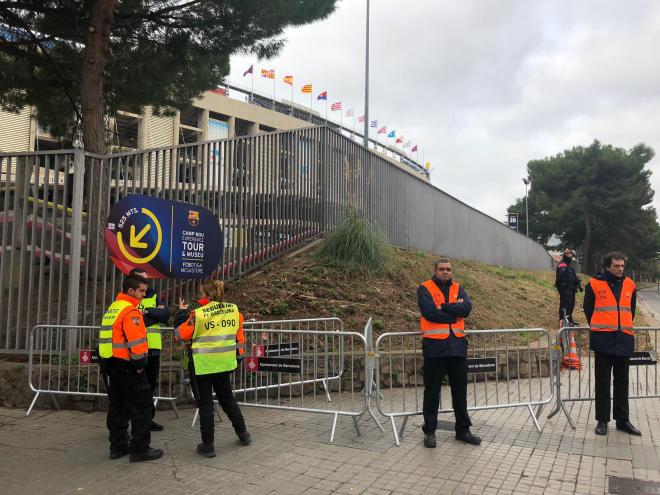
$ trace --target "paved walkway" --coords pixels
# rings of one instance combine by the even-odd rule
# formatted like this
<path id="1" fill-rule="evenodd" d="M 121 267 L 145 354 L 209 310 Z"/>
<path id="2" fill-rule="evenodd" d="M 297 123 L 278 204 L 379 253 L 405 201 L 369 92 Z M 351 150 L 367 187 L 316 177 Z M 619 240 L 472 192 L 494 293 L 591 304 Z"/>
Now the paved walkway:
<path id="1" fill-rule="evenodd" d="M 479 448 L 455 442 L 451 431 L 438 431 L 438 449 L 423 448 L 420 417 L 412 418 L 399 448 L 393 445 L 391 432 L 381 433 L 367 417 L 361 421 L 362 437 L 356 437 L 350 418 L 340 418 L 334 445 L 328 442 L 332 417 L 254 408 L 243 408 L 254 441 L 249 447 L 238 446 L 227 419 L 216 430 L 216 459 L 203 459 L 194 452 L 199 432 L 189 427 L 194 409 L 182 410 L 181 420 L 171 411 L 158 411 L 166 431 L 153 434 L 153 445 L 165 449 L 165 457 L 153 463 L 130 464 L 127 458 L 109 461 L 104 414 L 72 411 L 37 411 L 27 418 L 22 410 L 0 409 L 0 490 L 3 494 L 130 493 L 166 495 L 200 493 L 247 494 L 340 494 L 535 493 L 609 493 L 608 478 L 613 476 L 660 482 L 660 399 L 631 400 L 631 419 L 643 432 L 641 439 L 614 430 L 606 437 L 597 437 L 593 431 L 593 402 L 581 402 L 569 404 L 578 429 L 572 430 L 561 415 L 546 421 L 547 407 L 542 416 L 543 434 L 535 431 L 526 408 L 473 412 L 474 432 L 485 440 Z"/>

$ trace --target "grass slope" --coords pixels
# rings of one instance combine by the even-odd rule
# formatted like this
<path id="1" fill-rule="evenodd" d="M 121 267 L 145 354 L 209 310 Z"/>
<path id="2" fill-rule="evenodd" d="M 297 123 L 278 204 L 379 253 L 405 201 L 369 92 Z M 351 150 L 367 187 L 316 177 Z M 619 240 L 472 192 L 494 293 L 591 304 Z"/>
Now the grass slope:
<path id="1" fill-rule="evenodd" d="M 304 251 L 275 261 L 259 271 L 229 285 L 227 299 L 237 304 L 247 318 L 266 319 L 281 319 L 337 316 L 341 318 L 349 330 L 361 330 L 369 317 L 373 317 L 376 330 L 383 331 L 417 330 L 420 326 L 416 294 L 417 287 L 431 276 L 436 255 L 395 249 L 387 270 L 379 274 L 347 274 L 340 269 L 326 266 L 316 256 L 319 246 Z M 550 330 L 558 328 L 558 312 L 559 296 L 553 285 L 555 276 L 553 271 L 535 272 L 511 269 L 469 261 L 453 260 L 454 276 L 465 288 L 473 302 L 473 311 L 467 321 L 468 329 L 543 327 Z M 574 315 L 582 324 L 585 320 L 582 312 L 581 293 L 578 298 Z"/>

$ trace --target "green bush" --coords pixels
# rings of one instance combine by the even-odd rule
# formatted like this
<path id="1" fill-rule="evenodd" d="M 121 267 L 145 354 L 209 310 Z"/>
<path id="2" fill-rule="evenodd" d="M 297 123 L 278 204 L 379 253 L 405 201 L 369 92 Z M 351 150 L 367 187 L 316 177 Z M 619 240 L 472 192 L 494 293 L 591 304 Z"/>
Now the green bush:
<path id="1" fill-rule="evenodd" d="M 340 268 L 347 272 L 377 272 L 385 270 L 391 257 L 392 248 L 382 233 L 372 224 L 360 218 L 355 210 L 350 210 L 347 216 L 325 239 L 318 253 L 319 259 L 325 264 Z"/>

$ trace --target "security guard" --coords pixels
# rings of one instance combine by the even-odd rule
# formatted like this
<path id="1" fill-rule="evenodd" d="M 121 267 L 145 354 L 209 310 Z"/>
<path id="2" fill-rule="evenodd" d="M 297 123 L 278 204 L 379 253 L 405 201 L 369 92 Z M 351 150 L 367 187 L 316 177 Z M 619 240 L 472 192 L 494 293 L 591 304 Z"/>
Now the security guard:
<path id="1" fill-rule="evenodd" d="M 626 257 L 623 253 L 613 252 L 605 256 L 603 262 L 604 273 L 595 275 L 589 282 L 585 289 L 584 312 L 590 326 L 590 347 L 595 355 L 594 371 L 595 381 L 595 408 L 597 424 L 594 432 L 598 435 L 606 435 L 610 418 L 610 391 L 611 377 L 613 373 L 613 414 L 617 429 L 633 435 L 641 436 L 641 432 L 629 422 L 628 392 L 629 380 L 629 359 L 634 350 L 634 330 L 633 323 L 636 306 L 636 288 L 633 280 L 624 275 Z"/>
<path id="2" fill-rule="evenodd" d="M 146 371 L 153 395 L 157 387 L 160 374 L 160 358 L 162 347 L 161 326 L 166 326 L 170 317 L 170 312 L 153 287 L 149 286 L 145 296 L 140 303 L 138 307 L 142 312 L 147 330 L 148 360 L 145 372 Z M 152 409 L 151 431 L 162 431 L 164 427 L 154 421 L 156 409 L 152 401 Z M 146 280 L 150 279 L 144 269 L 136 268 L 129 273 L 129 276 L 138 275 Z"/>
<path id="3" fill-rule="evenodd" d="M 210 458 L 215 456 L 214 443 L 214 416 L 212 395 L 214 390 L 220 405 L 229 418 L 240 442 L 247 446 L 251 441 L 251 436 L 246 428 L 243 416 L 234 397 L 229 376 L 237 367 L 237 354 L 241 354 L 244 339 L 242 330 L 243 318 L 236 305 L 223 302 L 224 292 L 224 283 L 220 281 L 211 281 L 201 285 L 200 290 L 199 308 L 189 312 L 183 299 L 179 303 L 179 311 L 175 317 L 175 335 L 178 339 L 191 343 L 190 351 L 192 355 L 191 379 L 199 412 L 202 443 L 198 444 L 197 451 L 202 456 Z"/>
<path id="4" fill-rule="evenodd" d="M 575 297 L 576 291 L 582 292 L 581 282 L 574 269 L 571 265 L 574 258 L 574 253 L 568 248 L 564 251 L 562 260 L 558 265 L 556 269 L 556 278 L 555 285 L 560 295 L 559 320 L 567 319 L 570 324 L 577 326 L 579 324 L 573 318 L 572 314 L 575 304 Z"/>
<path id="5" fill-rule="evenodd" d="M 103 362 L 103 368 L 110 378 L 109 403 L 107 418 L 110 446 L 110 459 L 116 459 L 130 453 L 130 462 L 150 461 L 161 458 L 163 450 L 150 448 L 150 405 L 152 401 L 151 389 L 145 371 L 147 360 L 147 336 L 142 314 L 137 308 L 146 293 L 147 281 L 135 276 L 124 279 L 122 290 L 103 316 L 99 339 L 99 354 Z M 130 418 L 132 429 L 130 439 L 127 431 Z"/>
<path id="6" fill-rule="evenodd" d="M 423 371 L 424 389 L 423 410 L 424 422 L 423 431 L 425 435 L 424 446 L 428 448 L 436 448 L 436 438 L 437 418 L 441 385 L 446 372 L 448 375 L 455 418 L 455 439 L 474 445 L 480 445 L 481 439 L 470 432 L 471 423 L 467 409 L 467 349 L 468 345 L 464 332 L 464 319 L 470 314 L 472 306 L 471 301 L 464 289 L 457 283 L 452 280 L 452 269 L 449 259 L 441 258 L 436 262 L 434 276 L 417 289 L 418 303 L 421 314 L 422 346 L 424 360 Z"/>

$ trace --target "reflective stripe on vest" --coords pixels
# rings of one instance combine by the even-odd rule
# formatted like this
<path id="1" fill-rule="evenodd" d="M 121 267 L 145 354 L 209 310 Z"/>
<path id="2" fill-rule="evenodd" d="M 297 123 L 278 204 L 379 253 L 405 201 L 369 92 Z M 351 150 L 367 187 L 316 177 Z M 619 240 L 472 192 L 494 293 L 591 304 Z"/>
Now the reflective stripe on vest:
<path id="1" fill-rule="evenodd" d="M 439 339 L 443 340 L 448 338 L 450 334 L 450 329 L 453 330 L 455 336 L 460 338 L 464 337 L 464 318 L 457 318 L 456 323 L 451 324 L 441 323 L 437 323 L 427 320 L 422 316 L 420 319 L 420 326 L 424 338 Z M 421 284 L 426 288 L 433 299 L 436 308 L 440 308 L 442 304 L 447 302 L 443 293 L 438 287 L 433 280 L 429 280 Z M 457 302 L 460 289 L 460 285 L 454 281 L 449 288 L 449 299 L 448 303 L 452 303 Z"/>
<path id="2" fill-rule="evenodd" d="M 618 303 L 607 281 L 592 278 L 589 283 L 593 291 L 595 300 L 594 311 L 591 319 L 590 326 L 592 332 L 614 332 L 621 331 L 626 334 L 630 335 L 634 335 L 634 330 L 632 314 L 632 295 L 635 290 L 635 284 L 630 278 L 626 277 L 622 283 L 620 299 Z"/>
<path id="3" fill-rule="evenodd" d="M 192 338 L 192 351 L 196 375 L 233 371 L 237 367 L 236 350 L 237 345 L 236 338 L 239 327 L 239 314 L 237 306 L 229 303 L 213 302 L 195 310 L 195 327 Z"/>
<path id="4" fill-rule="evenodd" d="M 162 349 L 161 326 L 160 322 L 147 327 L 147 340 L 149 349 Z M 153 308 L 157 307 L 157 295 L 155 292 L 151 297 L 143 299 L 138 306 L 139 311 L 144 311 L 144 309 Z"/>
<path id="5" fill-rule="evenodd" d="M 112 303 L 104 315 L 102 321 L 101 328 L 99 334 L 99 353 L 100 357 L 105 359 L 113 357 L 113 348 L 120 348 L 114 345 L 118 346 L 122 344 L 113 344 L 113 330 L 116 320 L 123 311 L 132 306 L 128 301 L 119 300 Z"/>

